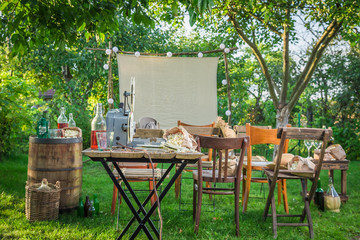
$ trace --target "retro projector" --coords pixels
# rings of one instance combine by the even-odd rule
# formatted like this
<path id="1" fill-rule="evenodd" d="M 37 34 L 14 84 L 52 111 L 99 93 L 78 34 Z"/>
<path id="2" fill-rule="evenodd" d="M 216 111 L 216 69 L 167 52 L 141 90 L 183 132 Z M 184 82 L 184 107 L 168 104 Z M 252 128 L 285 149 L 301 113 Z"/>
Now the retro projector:
<path id="1" fill-rule="evenodd" d="M 113 109 L 109 110 L 106 116 L 106 120 L 107 132 L 114 132 L 113 141 L 113 147 L 123 147 L 121 148 L 130 147 L 135 147 L 139 144 L 147 144 L 149 141 L 146 139 L 133 139 L 135 132 L 135 126 L 133 114 L 134 109 L 135 95 L 135 81 L 133 78 L 130 85 L 130 92 L 125 91 L 123 95 L 124 95 L 124 102 L 120 104 L 119 109 Z M 129 98 L 130 96 L 130 102 Z"/>

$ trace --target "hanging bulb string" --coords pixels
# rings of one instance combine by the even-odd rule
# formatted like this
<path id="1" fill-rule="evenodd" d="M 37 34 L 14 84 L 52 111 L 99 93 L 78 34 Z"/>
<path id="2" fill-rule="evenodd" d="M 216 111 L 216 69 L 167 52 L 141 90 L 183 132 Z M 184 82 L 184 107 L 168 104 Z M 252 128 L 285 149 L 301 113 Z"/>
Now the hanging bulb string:
<path id="1" fill-rule="evenodd" d="M 165 53 L 146 53 L 137 51 L 140 55 L 147 56 L 167 56 L 167 52 Z M 198 55 L 199 51 L 195 51 L 193 52 L 186 52 L 172 53 L 172 56 L 192 55 Z M 202 54 L 221 53 L 225 52 L 224 51 L 224 49 L 214 49 L 216 50 L 201 51 Z M 115 54 L 128 54 L 133 55 L 137 52 L 126 51 L 123 51 L 117 50 L 119 51 Z M 84 48 L 88 50 L 99 51 L 106 51 L 106 49 L 96 48 Z M 235 48 L 228 48 L 230 53 L 230 51 L 234 51 L 240 49 L 237 47 L 233 47 Z"/>

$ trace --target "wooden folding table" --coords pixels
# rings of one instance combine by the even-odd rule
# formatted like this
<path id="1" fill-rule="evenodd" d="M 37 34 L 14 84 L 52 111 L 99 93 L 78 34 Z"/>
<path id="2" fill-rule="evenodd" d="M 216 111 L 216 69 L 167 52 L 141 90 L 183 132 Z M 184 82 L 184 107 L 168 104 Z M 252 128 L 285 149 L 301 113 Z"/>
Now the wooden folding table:
<path id="1" fill-rule="evenodd" d="M 120 150 L 102 151 L 87 149 L 82 152 L 92 160 L 92 161 L 101 162 L 110 177 L 133 214 L 134 215 L 123 230 L 118 239 L 121 239 L 129 229 L 136 219 L 138 226 L 129 239 L 135 239 L 139 232 L 143 230 L 148 238 L 149 239 L 154 239 L 146 225 L 147 222 L 158 239 L 160 237 L 159 232 L 154 225 L 150 217 L 156 209 L 158 203 L 156 200 L 148 212 L 144 208 L 156 191 L 152 190 L 146 198 L 143 203 L 140 202 L 123 172 L 116 162 L 128 162 L 126 163 L 142 162 L 149 163 L 149 155 L 153 163 L 168 163 L 170 164 L 166 171 L 156 185 L 157 190 L 164 180 L 177 163 L 180 165 L 176 170 L 174 176 L 172 176 L 159 196 L 159 202 L 161 202 L 169 190 L 188 163 L 195 163 L 204 155 L 198 152 L 180 153 L 168 151 L 164 151 L 163 149 L 148 151 L 148 155 L 143 151 L 134 151 Z M 134 206 L 119 183 L 107 163 L 112 163 L 131 195 L 134 199 L 137 206 Z"/>

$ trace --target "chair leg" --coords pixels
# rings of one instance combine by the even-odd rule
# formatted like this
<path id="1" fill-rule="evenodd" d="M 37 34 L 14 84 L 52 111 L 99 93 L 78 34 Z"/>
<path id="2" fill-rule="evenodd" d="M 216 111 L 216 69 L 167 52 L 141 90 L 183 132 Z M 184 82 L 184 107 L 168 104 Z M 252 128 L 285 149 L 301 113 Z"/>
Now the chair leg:
<path id="1" fill-rule="evenodd" d="M 309 208 L 310 202 L 311 201 L 308 197 L 307 194 L 307 190 L 306 181 L 305 179 L 301 179 L 303 193 L 304 197 L 303 196 L 304 204 L 304 209 L 303 214 L 305 213 L 307 218 L 309 230 L 310 237 L 311 239 L 314 237 L 313 226 L 310 210 L 310 206 Z M 304 217 L 303 215 L 300 220 L 301 222 Z"/>
<path id="2" fill-rule="evenodd" d="M 236 236 L 238 237 L 240 236 L 239 225 L 239 202 L 240 198 L 239 200 L 240 194 L 240 182 L 236 183 L 234 184 L 236 184 L 235 189 L 235 215 L 236 231 Z"/>
<path id="3" fill-rule="evenodd" d="M 245 189 L 246 187 L 246 176 L 245 178 L 246 174 L 246 168 L 243 168 L 243 172 L 242 187 L 242 204 L 244 204 Z"/>
<path id="4" fill-rule="evenodd" d="M 198 185 L 197 194 L 198 195 L 197 200 L 197 207 L 195 221 L 195 227 L 194 231 L 197 235 L 198 232 L 200 220 L 201 213 L 202 197 L 202 180 L 198 181 Z"/>
<path id="5" fill-rule="evenodd" d="M 150 192 L 154 189 L 154 185 L 152 180 L 149 180 L 149 192 Z M 155 194 L 151 197 L 150 202 L 151 200 L 151 205 L 153 205 L 155 203 L 156 199 L 156 195 Z"/>
<path id="6" fill-rule="evenodd" d="M 181 185 L 181 180 L 182 174 L 180 174 L 178 178 L 175 180 L 175 185 L 174 183 L 175 187 L 175 198 L 177 199 L 179 198 L 179 194 Z"/>
<path id="7" fill-rule="evenodd" d="M 278 205 L 281 205 L 281 200 L 282 186 L 282 180 L 278 180 Z"/>
<path id="8" fill-rule="evenodd" d="M 250 191 L 251 179 L 251 171 L 246 171 L 246 183 L 244 196 L 243 201 L 243 213 L 245 213 L 247 209 L 248 200 Z"/>
<path id="9" fill-rule="evenodd" d="M 277 221 L 276 210 L 276 206 L 274 197 L 274 193 L 272 196 L 271 202 L 272 214 L 272 225 L 274 236 L 274 238 L 277 238 Z"/>
<path id="10" fill-rule="evenodd" d="M 284 205 L 284 209 L 287 214 L 289 214 L 288 200 L 287 196 L 287 192 L 286 179 L 283 179 L 282 182 L 282 192 Z"/>
<path id="11" fill-rule="evenodd" d="M 194 179 L 193 184 L 193 221 L 195 221 L 196 215 L 196 210 L 197 194 L 196 185 L 198 184 L 197 180 Z"/>
<path id="12" fill-rule="evenodd" d="M 112 205 L 111 206 L 111 214 L 114 215 L 115 213 L 116 204 L 117 200 L 117 195 L 118 191 L 115 185 L 113 187 Z"/>
<path id="13" fill-rule="evenodd" d="M 211 183 L 210 182 L 206 182 L 206 186 L 207 188 L 211 188 Z M 209 200 L 212 200 L 212 194 L 209 194 Z"/>

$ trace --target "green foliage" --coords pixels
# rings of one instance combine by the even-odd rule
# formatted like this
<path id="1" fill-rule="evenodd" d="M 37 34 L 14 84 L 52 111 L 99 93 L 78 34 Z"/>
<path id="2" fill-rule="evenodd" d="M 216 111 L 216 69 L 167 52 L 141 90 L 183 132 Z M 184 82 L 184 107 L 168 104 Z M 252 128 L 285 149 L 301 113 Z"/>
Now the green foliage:
<path id="1" fill-rule="evenodd" d="M 68 47 L 76 45 L 79 38 L 83 33 L 87 40 L 95 38 L 100 42 L 104 42 L 106 34 L 116 32 L 122 24 L 116 19 L 120 16 L 124 18 L 131 19 L 134 23 L 143 25 L 147 27 L 151 26 L 154 27 L 154 20 L 148 15 L 149 1 L 98 0 L 90 1 L 79 0 L 58 1 L 54 2 L 30 0 L 19 1 L 15 0 L 8 0 L 1 3 L 0 8 L 1 13 L 0 18 L 3 27 L 0 30 L 0 45 L 8 44 L 11 49 L 11 55 L 24 54 L 31 49 L 39 47 L 45 44 L 50 44 L 57 48 L 64 50 Z"/>
<path id="2" fill-rule="evenodd" d="M 36 133 L 35 128 L 36 123 L 40 118 L 42 109 L 36 110 L 35 106 L 41 104 L 41 100 L 36 98 L 38 91 L 34 85 L 34 76 L 30 73 L 26 74 L 22 74 L 9 68 L 7 64 L 1 64 L 0 79 L 0 135 L 2 136 L 0 139 L 0 156 L 6 153 L 8 154 L 21 151 L 26 148 L 29 135 Z M 0 62 L 4 63 L 4 55 L 1 56 Z"/>

